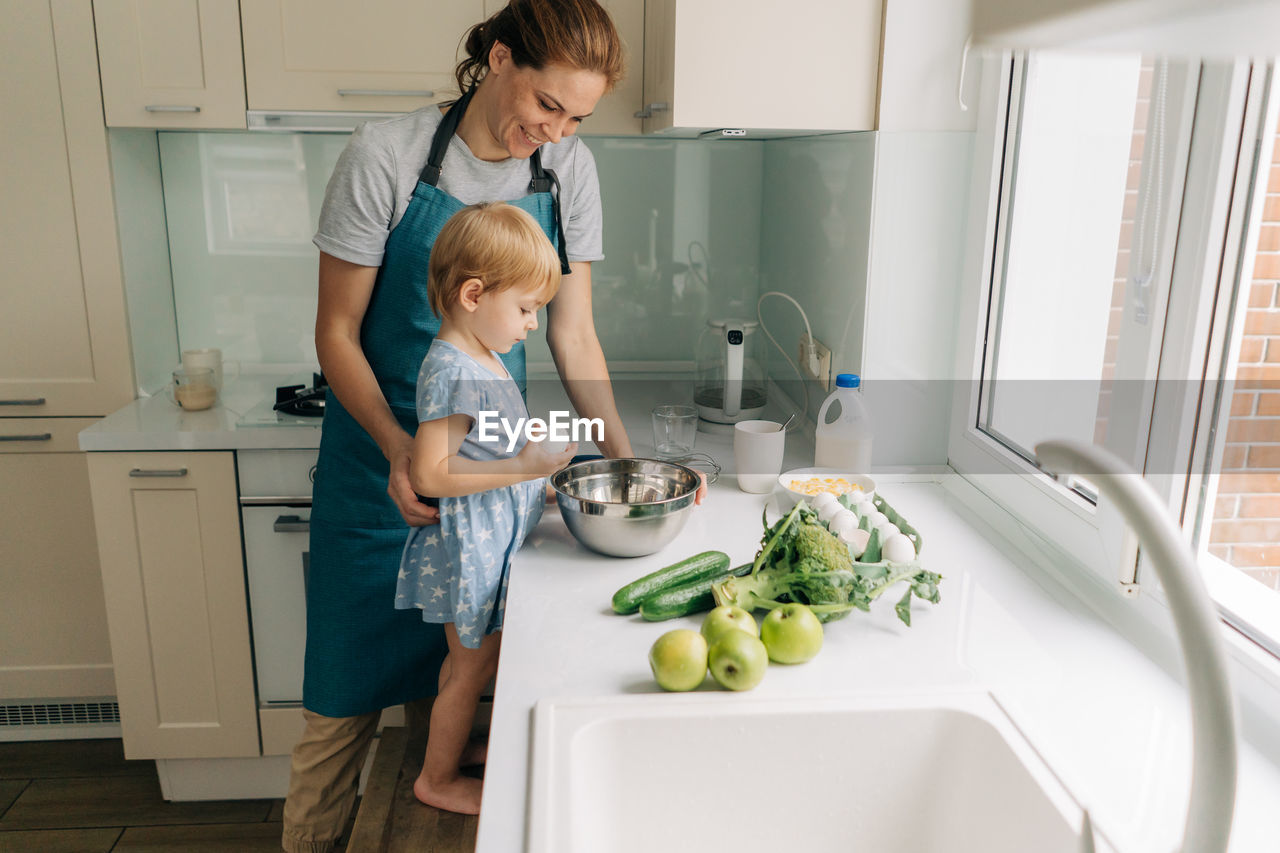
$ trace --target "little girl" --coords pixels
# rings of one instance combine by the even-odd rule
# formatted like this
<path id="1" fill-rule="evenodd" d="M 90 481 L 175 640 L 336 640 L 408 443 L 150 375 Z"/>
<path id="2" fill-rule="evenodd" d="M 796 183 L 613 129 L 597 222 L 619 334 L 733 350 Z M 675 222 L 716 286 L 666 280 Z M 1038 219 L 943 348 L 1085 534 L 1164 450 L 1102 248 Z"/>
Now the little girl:
<path id="1" fill-rule="evenodd" d="M 561 274 L 557 252 L 530 214 L 503 202 L 469 206 L 448 219 L 433 246 L 428 267 L 429 302 L 442 323 L 419 371 L 416 403 L 419 422 L 409 474 L 416 493 L 439 497 L 440 525 L 411 528 L 402 557 L 395 604 L 398 609 L 419 608 L 426 622 L 444 623 L 449 652 L 441 669 L 439 691 L 431 711 L 424 764 L 413 790 L 419 801 L 465 815 L 479 813 L 482 782 L 459 773 L 480 694 L 496 673 L 511 557 L 540 518 L 545 497 L 545 478 L 569 462 L 577 445 L 555 453 L 542 443 L 519 439 L 509 452 L 507 435 L 500 429 L 494 441 L 483 439 L 478 426 L 482 411 L 512 423 L 528 414 L 519 389 L 498 358 L 537 326 L 537 312 L 558 290 Z"/>

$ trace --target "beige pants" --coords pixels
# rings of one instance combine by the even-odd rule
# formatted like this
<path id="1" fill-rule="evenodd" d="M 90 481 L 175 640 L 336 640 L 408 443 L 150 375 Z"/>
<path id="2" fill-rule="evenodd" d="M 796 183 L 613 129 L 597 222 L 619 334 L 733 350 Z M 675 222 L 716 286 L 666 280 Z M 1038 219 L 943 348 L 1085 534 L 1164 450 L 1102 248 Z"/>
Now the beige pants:
<path id="1" fill-rule="evenodd" d="M 356 796 L 360 777 L 381 713 L 375 712 L 354 717 L 330 718 L 305 710 L 306 727 L 292 754 L 290 787 L 284 806 L 282 848 L 291 853 L 328 853 L 333 850 L 347 825 Z M 424 725 L 429 718 L 432 698 L 406 704 L 406 724 L 411 728 Z"/>

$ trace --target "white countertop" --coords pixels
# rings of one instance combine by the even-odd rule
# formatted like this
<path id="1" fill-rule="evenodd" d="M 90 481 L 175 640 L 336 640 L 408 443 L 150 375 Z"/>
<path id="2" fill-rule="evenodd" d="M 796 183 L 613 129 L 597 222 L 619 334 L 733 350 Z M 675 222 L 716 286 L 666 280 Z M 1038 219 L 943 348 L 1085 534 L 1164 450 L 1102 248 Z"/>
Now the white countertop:
<path id="1" fill-rule="evenodd" d="M 228 380 L 215 405 L 206 411 L 188 412 L 176 405 L 164 392 L 137 399 L 79 433 L 81 451 L 235 450 L 288 448 L 313 449 L 319 446 L 322 419 L 281 418 L 281 423 L 266 426 L 244 424 L 245 415 L 262 413 L 265 401 L 274 400 L 274 390 L 278 385 L 311 383 L 309 372 L 265 371 Z M 653 443 L 650 410 L 658 404 L 689 403 L 693 397 L 691 379 L 660 379 L 622 375 L 613 377 L 614 399 L 632 440 L 636 456 L 653 454 Z M 571 410 L 561 383 L 554 375 L 529 377 L 528 403 L 531 416 L 543 417 L 553 409 Z M 714 435 L 699 431 L 694 451 L 710 452 L 722 465 L 732 465 L 732 434 Z M 787 468 L 812 465 L 812 436 L 801 436 L 793 431 L 788 442 Z M 772 402 L 764 414 L 776 418 L 784 415 Z M 581 453 L 595 452 L 594 447 L 583 447 Z"/>
<path id="2" fill-rule="evenodd" d="M 81 432 L 79 436 L 80 448 L 85 451 L 151 451 L 271 449 L 285 448 L 308 449 L 319 448 L 321 418 L 263 427 L 241 425 L 241 419 L 265 401 L 274 399 L 274 389 L 281 384 L 310 384 L 310 374 L 263 372 L 227 380 L 216 404 L 208 410 L 190 412 L 182 409 L 164 392 L 137 399 Z"/>
<path id="3" fill-rule="evenodd" d="M 827 625 L 825 648 L 815 661 L 796 667 L 771 666 L 763 684 L 747 695 L 719 691 L 709 679 L 702 688 L 711 699 L 731 703 L 772 696 L 822 697 L 902 691 L 916 693 L 956 687 L 988 689 L 1118 850 L 1166 853 L 1181 836 L 1189 786 L 1190 736 L 1186 698 L 1181 685 L 984 524 L 975 509 L 985 500 L 954 474 L 898 476 L 876 473 L 880 493 L 925 537 L 924 565 L 944 575 L 940 605 L 914 601 L 911 629 L 897 621 L 889 595 L 872 610 Z M 556 512 L 549 512 L 516 559 L 510 583 L 477 853 L 510 853 L 524 849 L 532 712 L 540 699 L 633 696 L 637 702 L 664 701 L 648 670 L 647 651 L 655 638 L 673 627 L 699 627 L 699 617 L 654 624 L 614 614 L 608 604 L 616 588 L 662 566 L 712 547 L 728 553 L 734 565 L 752 558 L 759 544 L 764 497 L 741 493 L 733 480 L 732 435 L 698 432 L 695 450 L 711 454 L 726 471 L 675 541 L 656 555 L 626 560 L 597 556 L 576 543 Z M 163 395 L 137 400 L 80 433 L 80 448 L 91 451 L 228 450 L 319 447 L 320 423 L 246 427 L 240 420 L 271 396 L 277 385 L 302 382 L 301 374 L 268 373 L 229 381 L 218 405 L 204 412 L 184 412 Z M 1280 799 L 1280 770 L 1243 742 L 1232 852 L 1280 850 L 1271 810 Z M 649 411 L 655 404 L 688 402 L 691 383 L 615 376 L 615 399 L 639 457 L 653 453 Z M 530 381 L 530 413 L 568 407 L 561 384 L 553 378 Z M 784 468 L 812 465 L 811 435 L 789 434 Z"/>
<path id="4" fill-rule="evenodd" d="M 1121 851 L 1169 851 L 1181 836 L 1189 787 L 1190 737 L 1186 698 L 1179 684 L 1107 626 L 1071 594 L 1021 569 L 965 506 L 963 483 L 909 482 L 880 475 L 879 492 L 923 534 L 925 567 L 944 575 L 940 605 L 914 601 L 912 628 L 899 623 L 889 594 L 868 614 L 859 612 L 827 625 L 824 651 L 810 663 L 792 667 L 772 665 L 760 687 L 743 695 L 719 690 L 710 679 L 700 689 L 725 705 L 761 697 L 825 697 L 866 693 L 938 691 L 952 687 L 988 689 L 1080 803 L 1089 808 L 1096 825 Z M 558 514 L 550 511 L 518 556 L 511 575 L 477 853 L 511 853 L 525 848 L 532 711 L 540 699 L 632 696 L 636 702 L 669 701 L 650 676 L 646 654 L 654 639 L 674 627 L 698 628 L 700 616 L 653 624 L 611 612 L 611 594 L 625 583 L 678 559 L 712 548 L 726 551 L 735 565 L 752 558 L 759 544 L 764 497 L 741 493 L 727 476 L 693 514 L 677 539 L 657 555 L 625 560 L 590 554 L 571 537 Z M 1271 806 L 1280 801 L 1280 772 L 1243 743 L 1238 803 L 1231 851 L 1270 851 L 1278 847 Z"/>

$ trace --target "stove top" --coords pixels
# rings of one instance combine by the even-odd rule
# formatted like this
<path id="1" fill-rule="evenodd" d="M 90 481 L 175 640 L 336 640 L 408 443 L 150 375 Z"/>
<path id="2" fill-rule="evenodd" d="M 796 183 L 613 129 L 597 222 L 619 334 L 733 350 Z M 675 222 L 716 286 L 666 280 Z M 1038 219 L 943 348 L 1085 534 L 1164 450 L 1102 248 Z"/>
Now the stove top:
<path id="1" fill-rule="evenodd" d="M 323 416 L 325 394 L 327 384 L 322 374 L 312 373 L 310 386 L 303 382 L 277 387 L 272 397 L 261 401 L 249 409 L 238 421 L 238 426 L 255 427 L 288 426 L 302 426 L 319 427 Z"/>
<path id="2" fill-rule="evenodd" d="M 275 399 L 264 399 L 243 414 L 236 425 L 243 427 L 266 427 L 283 426 L 320 428 L 322 417 L 296 415 L 274 410 Z"/>

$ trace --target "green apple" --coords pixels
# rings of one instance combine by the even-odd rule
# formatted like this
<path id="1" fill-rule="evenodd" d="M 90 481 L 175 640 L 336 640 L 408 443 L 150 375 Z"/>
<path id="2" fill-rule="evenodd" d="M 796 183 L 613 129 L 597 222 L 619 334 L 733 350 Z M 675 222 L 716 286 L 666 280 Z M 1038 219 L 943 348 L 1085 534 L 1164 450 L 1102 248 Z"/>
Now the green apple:
<path id="1" fill-rule="evenodd" d="M 806 662 L 817 655 L 823 645 L 823 627 L 817 616 L 804 604 L 795 602 L 782 605 L 770 611 L 762 621 L 760 631 L 761 638 L 771 660 L 779 663 L 790 664 Z"/>
<path id="2" fill-rule="evenodd" d="M 758 685 L 763 678 L 768 666 L 768 654 L 763 642 L 753 634 L 740 630 L 731 630 L 725 632 L 709 649 L 709 666 L 712 676 L 721 686 L 734 691 L 750 690 Z"/>
<path id="3" fill-rule="evenodd" d="M 649 652 L 649 662 L 656 681 L 664 689 L 670 691 L 689 691 L 700 685 L 705 678 L 708 665 L 708 645 L 701 633 L 689 629 L 678 629 L 666 632 L 656 640 Z"/>
<path id="4" fill-rule="evenodd" d="M 708 645 L 712 645 L 724 632 L 732 630 L 739 630 L 747 632 L 752 636 L 758 636 L 757 624 L 751 614 L 743 608 L 732 605 L 715 606 L 706 616 L 701 626 L 701 633 L 706 638 Z"/>

